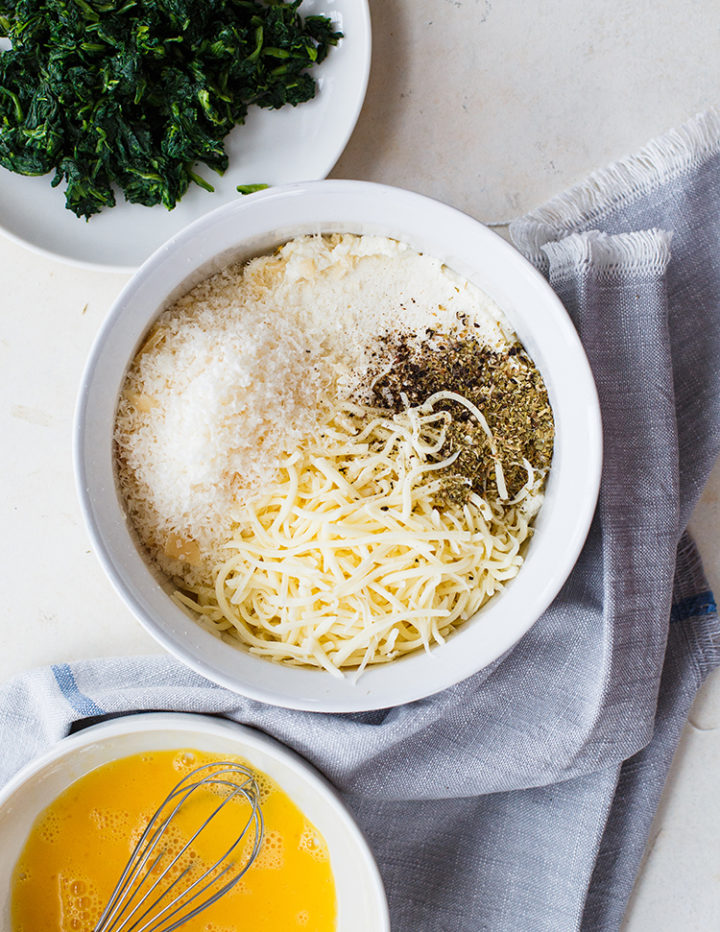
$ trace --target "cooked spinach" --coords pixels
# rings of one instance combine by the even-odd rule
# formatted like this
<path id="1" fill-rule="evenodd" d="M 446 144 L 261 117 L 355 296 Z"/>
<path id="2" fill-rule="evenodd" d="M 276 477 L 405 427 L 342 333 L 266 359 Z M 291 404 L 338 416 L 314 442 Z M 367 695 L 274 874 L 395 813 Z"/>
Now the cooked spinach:
<path id="1" fill-rule="evenodd" d="M 173 208 L 192 182 L 213 190 L 192 168 L 200 162 L 221 174 L 229 165 L 223 139 L 236 124 L 243 123 L 250 105 L 271 108 L 301 104 L 314 96 L 317 85 L 309 72 L 341 37 L 326 17 L 298 14 L 299 0 L 0 0 L 0 35 L 10 39 L 11 48 L 0 53 L 0 165 L 24 175 L 41 175 L 54 170 L 53 186 L 66 182 L 66 207 L 85 218 L 115 204 L 116 185 L 130 202 Z"/>
<path id="2" fill-rule="evenodd" d="M 262 182 L 257 184 L 251 184 L 237 185 L 236 190 L 240 193 L 244 195 L 254 193 L 258 191 L 267 189 L 270 186 Z"/>

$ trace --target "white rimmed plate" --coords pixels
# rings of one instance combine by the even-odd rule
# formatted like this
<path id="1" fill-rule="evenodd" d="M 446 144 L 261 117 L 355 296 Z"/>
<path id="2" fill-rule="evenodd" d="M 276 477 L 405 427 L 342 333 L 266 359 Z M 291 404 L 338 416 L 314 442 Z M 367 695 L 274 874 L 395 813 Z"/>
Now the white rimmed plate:
<path id="1" fill-rule="evenodd" d="M 0 895 L 0 928 L 10 930 L 11 874 L 36 817 L 73 782 L 97 767 L 121 757 L 152 750 L 166 750 L 188 748 L 242 757 L 253 767 L 264 772 L 277 782 L 321 833 L 328 845 L 336 889 L 338 907 L 337 932 L 389 932 L 389 919 L 384 889 L 372 854 L 352 817 L 330 784 L 305 761 L 280 743 L 253 729 L 220 718 L 182 713 L 151 713 L 131 715 L 94 726 L 61 741 L 43 756 L 25 768 L 0 791 Z"/>
<path id="2" fill-rule="evenodd" d="M 118 271 L 132 271 L 171 236 L 202 215 L 226 203 L 244 197 L 236 191 L 237 184 L 276 184 L 325 178 L 341 154 L 357 122 L 366 92 L 371 56 L 371 31 L 367 0 L 303 0 L 301 15 L 320 14 L 327 15 L 345 36 L 313 73 L 318 83 L 316 98 L 302 105 L 273 111 L 251 108 L 245 124 L 235 129 L 225 141 L 231 164 L 222 178 L 203 166 L 197 171 L 216 187 L 212 194 L 194 184 L 172 212 L 161 206 L 151 208 L 125 202 L 119 193 L 117 207 L 101 212 L 86 223 L 64 207 L 64 185 L 52 189 L 51 176 L 25 177 L 0 168 L 0 229 L 15 240 L 42 253 L 83 266 Z"/>

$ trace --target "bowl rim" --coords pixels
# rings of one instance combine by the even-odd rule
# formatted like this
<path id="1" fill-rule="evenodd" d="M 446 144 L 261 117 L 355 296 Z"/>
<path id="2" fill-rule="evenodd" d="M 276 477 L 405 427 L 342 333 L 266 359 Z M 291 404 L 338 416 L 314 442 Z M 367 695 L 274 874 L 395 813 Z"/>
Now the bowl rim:
<path id="1" fill-rule="evenodd" d="M 336 788 L 332 783 L 301 755 L 281 742 L 252 726 L 239 723 L 231 719 L 202 713 L 180 712 L 150 712 L 138 711 L 86 726 L 79 731 L 60 739 L 39 756 L 26 764 L 0 788 L 0 811 L 27 782 L 53 764 L 81 749 L 97 743 L 134 734 L 158 732 L 194 732 L 229 738 L 253 750 L 258 750 L 288 766 L 300 780 L 322 799 L 333 819 L 338 821 L 350 836 L 357 852 L 361 857 L 374 898 L 373 909 L 381 923 L 376 932 L 390 932 L 389 908 L 385 889 L 374 855 L 364 834 Z M 278 779 L 272 774 L 268 774 L 274 780 Z"/>
<path id="2" fill-rule="evenodd" d="M 81 508 L 93 547 L 109 579 L 134 616 L 165 649 L 201 675 L 240 694 L 272 705 L 326 712 L 358 712 L 394 706 L 430 696 L 461 681 L 505 655 L 533 625 L 555 597 L 572 570 L 588 534 L 599 492 L 602 463 L 602 425 L 597 391 L 584 348 L 565 308 L 544 277 L 509 243 L 469 215 L 435 199 L 405 189 L 363 181 L 325 180 L 290 184 L 255 193 L 238 202 L 222 206 L 192 223 L 161 246 L 130 279 L 112 306 L 94 342 L 82 378 L 75 414 L 73 445 L 76 482 Z M 419 656 L 433 660 L 469 630 L 474 618 L 459 627 L 445 645 L 434 647 L 429 655 L 414 653 L 389 665 L 367 669 L 352 689 L 329 685 L 341 683 L 319 669 L 284 667 L 287 682 L 282 689 L 254 673 L 251 682 L 221 668 L 222 664 L 197 654 L 184 633 L 166 629 L 149 611 L 143 600 L 121 573 L 93 503 L 94 496 L 108 493 L 97 485 L 88 468 L 88 454 L 93 444 L 88 432 L 88 410 L 99 368 L 108 357 L 107 344 L 127 308 L 140 301 L 146 281 L 173 269 L 173 260 L 193 243 L 203 243 L 208 233 L 223 224 L 238 223 L 237 248 L 243 243 L 242 221 L 290 211 L 343 198 L 354 203 L 353 210 L 368 210 L 367 204 L 386 205 L 410 217 L 425 216 L 452 225 L 454 237 L 462 234 L 482 243 L 499 261 L 508 262 L 523 287 L 538 295 L 551 326 L 553 341 L 559 341 L 571 356 L 575 380 L 573 390 L 582 401 L 582 412 L 572 416 L 583 440 L 573 455 L 582 469 L 582 494 L 576 494 L 562 550 L 553 557 L 550 579 L 542 582 L 531 612 L 517 604 L 504 632 L 492 631 L 492 648 L 479 663 L 473 651 L 453 649 L 453 667 L 424 667 L 417 663 Z M 376 683 L 383 671 L 403 663 L 408 671 L 401 688 Z M 191 272 L 208 264 L 201 260 L 181 267 L 186 277 L 170 276 L 177 285 L 186 282 Z M 248 661 L 276 668 L 282 666 L 243 652 L 243 666 Z M 480 610 L 485 613 L 512 590 L 514 581 Z M 336 222 L 349 232 L 361 225 L 353 218 Z M 325 677 L 324 686 L 310 685 L 307 675 Z M 147 319 L 148 326 L 160 311 L 157 304 Z M 120 507 L 116 517 L 121 523 L 126 519 Z M 312 209 L 305 226 L 312 229 Z M 528 560 L 516 579 L 523 578 Z M 386 219 L 377 226 L 391 226 Z M 549 485 L 556 468 L 554 459 Z M 474 281 L 483 291 L 483 281 Z M 538 527 L 546 509 L 541 509 Z M 464 271 L 449 263 L 461 275 Z"/>

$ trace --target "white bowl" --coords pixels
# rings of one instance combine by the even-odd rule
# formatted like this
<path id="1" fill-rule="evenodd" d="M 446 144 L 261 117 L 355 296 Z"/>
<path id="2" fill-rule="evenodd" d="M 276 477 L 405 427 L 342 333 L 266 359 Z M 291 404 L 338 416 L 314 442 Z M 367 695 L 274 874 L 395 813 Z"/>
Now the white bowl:
<path id="1" fill-rule="evenodd" d="M 597 395 L 587 360 L 570 318 L 546 281 L 513 247 L 469 216 L 431 199 L 403 190 L 363 182 L 321 181 L 274 188 L 231 204 L 200 219 L 161 247 L 133 277 L 113 307 L 95 343 L 83 378 L 76 416 L 75 459 L 80 499 L 94 547 L 112 583 L 140 622 L 168 650 L 203 675 L 235 691 L 277 705 L 323 711 L 356 711 L 388 707 L 427 696 L 462 680 L 501 656 L 523 636 L 554 598 L 573 567 L 585 539 L 596 504 L 601 470 L 601 424 Z M 555 417 L 556 441 L 546 495 L 524 563 L 517 577 L 451 636 L 445 645 L 366 670 L 359 679 L 336 679 L 324 671 L 284 666 L 255 656 L 206 632 L 169 598 L 170 587 L 159 583 L 134 542 L 115 483 L 112 440 L 116 404 L 128 366 L 156 315 L 196 283 L 230 261 L 262 254 L 299 234 L 345 232 L 388 235 L 438 259 L 485 291 L 503 310 L 544 377 Z"/>
<path id="2" fill-rule="evenodd" d="M 192 748 L 208 752 L 240 756 L 275 780 L 320 832 L 327 842 L 336 889 L 338 908 L 337 932 L 389 932 L 390 927 L 385 893 L 374 859 L 358 827 L 331 785 L 300 757 L 276 741 L 252 729 L 222 719 L 192 714 L 153 713 L 132 715 L 90 727 L 57 743 L 50 751 L 17 774 L 0 792 L 0 878 L 0 928 L 10 930 L 11 890 L 10 877 L 34 821 L 70 784 L 99 766 L 122 757 L 146 751 Z"/>

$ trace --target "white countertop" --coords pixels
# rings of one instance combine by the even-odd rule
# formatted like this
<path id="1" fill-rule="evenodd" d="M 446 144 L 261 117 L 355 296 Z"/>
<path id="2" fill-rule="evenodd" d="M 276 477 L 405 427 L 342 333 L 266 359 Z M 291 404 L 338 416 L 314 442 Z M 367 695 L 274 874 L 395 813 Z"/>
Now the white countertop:
<path id="1" fill-rule="evenodd" d="M 366 104 L 356 131 L 332 175 L 387 182 L 436 196 L 487 222 L 502 222 L 522 214 L 609 161 L 637 149 L 650 138 L 715 103 L 720 74 L 720 5 L 714 0 L 612 0 L 592 5 L 570 0 L 533 4 L 512 0 L 372 0 L 374 61 Z M 0 514 L 3 597 L 0 607 L 0 681 L 35 665 L 102 655 L 157 652 L 154 644 L 119 601 L 96 562 L 81 520 L 72 477 L 71 423 L 79 379 L 90 344 L 127 276 L 81 270 L 41 256 L 0 236 L 1 312 L 0 319 L 0 422 L 3 434 L 0 463 L 5 490 Z M 720 769 L 720 673 L 714 674 L 699 695 L 679 748 L 623 932 L 715 932 L 720 914 L 720 805 L 716 776 Z M 691 522 L 712 584 L 720 591 L 720 470 L 716 469 Z"/>

